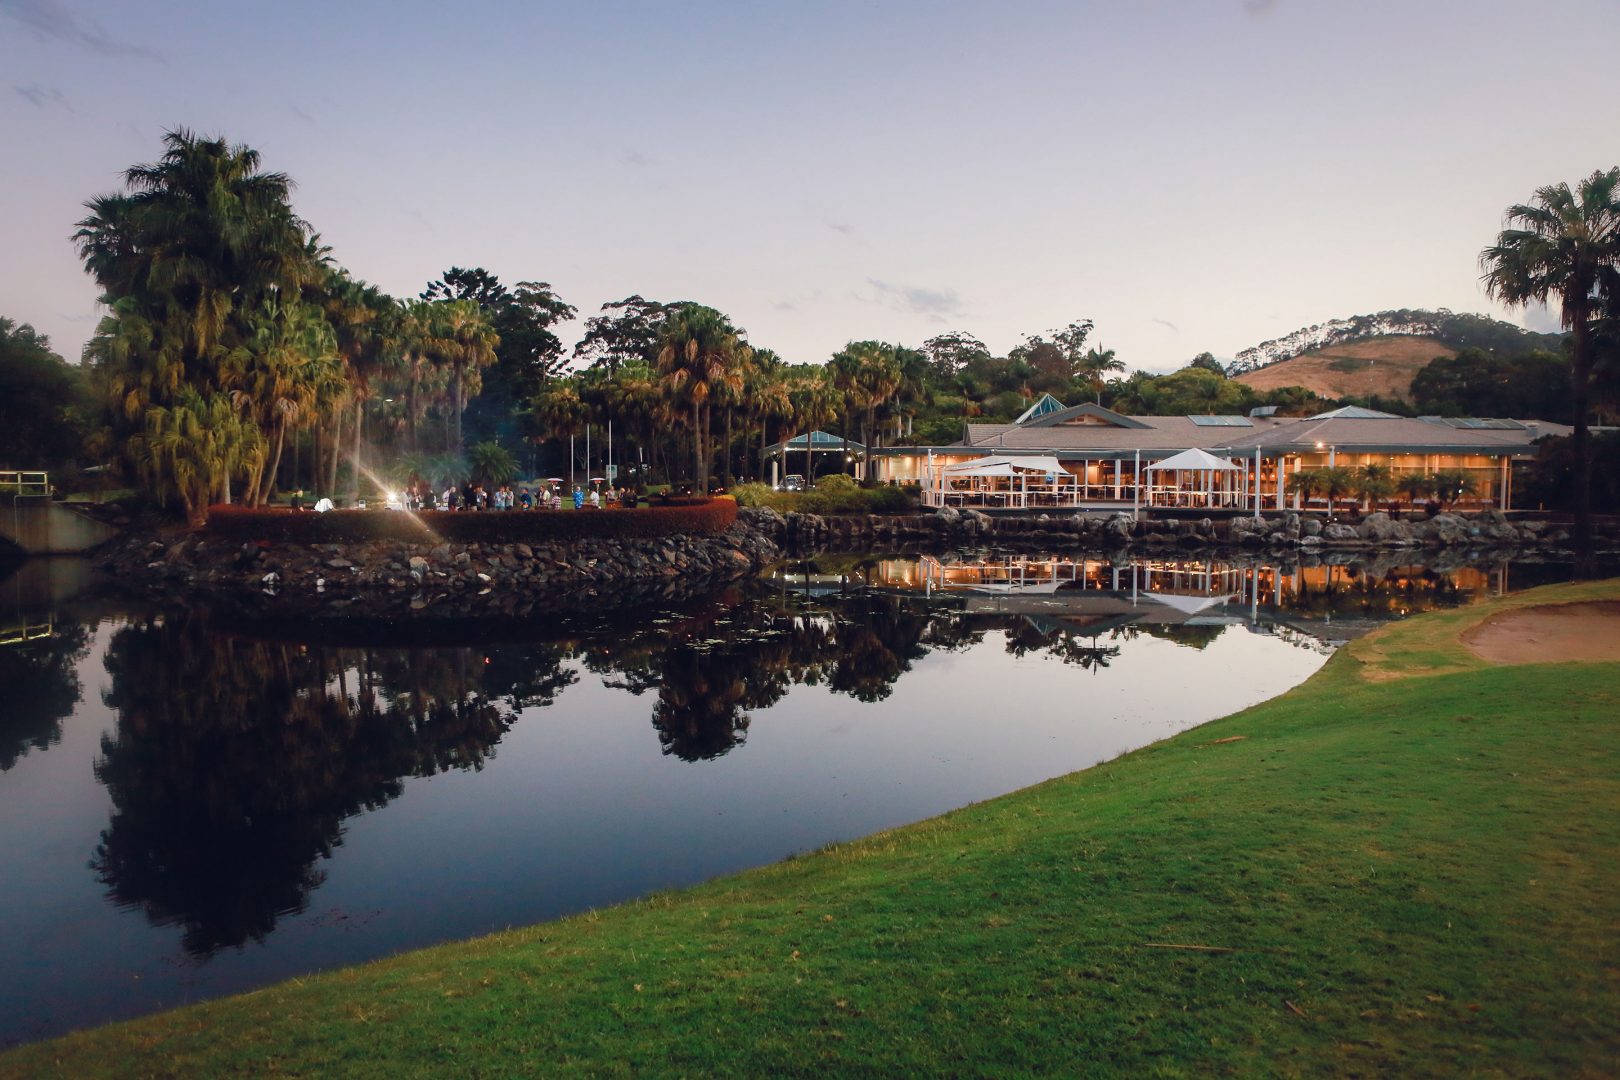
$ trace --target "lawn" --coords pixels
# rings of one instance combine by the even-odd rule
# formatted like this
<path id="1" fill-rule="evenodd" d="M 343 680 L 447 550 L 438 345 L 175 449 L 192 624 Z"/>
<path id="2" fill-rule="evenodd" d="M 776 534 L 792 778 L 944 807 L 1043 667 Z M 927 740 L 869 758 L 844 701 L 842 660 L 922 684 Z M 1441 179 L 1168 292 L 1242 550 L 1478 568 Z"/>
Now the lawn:
<path id="1" fill-rule="evenodd" d="M 1620 582 L 1546 589 L 1490 605 L 1418 617 L 1343 649 L 1314 679 L 1288 695 L 1097 767 L 912 826 L 697 887 L 550 924 L 427 950 L 25 1048 L 0 1058 L 3 1075 L 504 1075 L 571 1071 L 609 1075 L 987 1074 L 1178 1076 L 1277 1074 L 1604 1076 L 1620 1070 L 1620 664 L 1485 666 L 1457 644 L 1457 635 L 1503 605 L 1620 596 Z"/>

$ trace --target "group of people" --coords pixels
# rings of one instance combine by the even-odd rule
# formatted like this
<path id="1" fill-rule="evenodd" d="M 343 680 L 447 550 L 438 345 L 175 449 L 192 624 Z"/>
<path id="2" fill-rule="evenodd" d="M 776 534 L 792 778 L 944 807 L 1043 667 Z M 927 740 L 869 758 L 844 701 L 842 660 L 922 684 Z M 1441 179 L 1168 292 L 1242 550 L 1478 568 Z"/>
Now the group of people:
<path id="1" fill-rule="evenodd" d="M 492 490 L 471 482 L 448 486 L 441 492 L 435 492 L 427 482 L 417 481 L 408 485 L 402 494 L 404 507 L 409 510 L 485 511 L 563 509 L 565 497 L 562 484 L 543 484 L 532 490 L 526 486 L 499 485 Z M 604 491 L 593 484 L 587 493 L 577 483 L 572 490 L 572 504 L 575 509 L 635 506 L 637 496 L 631 488 L 619 489 L 609 485 Z"/>

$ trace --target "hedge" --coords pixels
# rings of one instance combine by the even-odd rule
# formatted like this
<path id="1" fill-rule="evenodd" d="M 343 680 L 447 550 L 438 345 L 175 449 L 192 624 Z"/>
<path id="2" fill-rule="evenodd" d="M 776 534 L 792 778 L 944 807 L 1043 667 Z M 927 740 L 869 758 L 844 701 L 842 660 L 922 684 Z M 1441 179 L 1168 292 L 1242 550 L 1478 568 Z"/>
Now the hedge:
<path id="1" fill-rule="evenodd" d="M 323 513 L 276 508 L 249 509 L 233 506 L 218 506 L 211 509 L 205 532 L 212 536 L 235 540 L 298 543 L 349 543 L 378 540 L 426 542 L 540 543 L 561 540 L 655 538 L 686 534 L 714 535 L 725 531 L 737 518 L 737 502 L 727 497 L 705 502 L 668 504 L 634 509 L 457 512 L 443 511 L 408 512 L 388 509 L 334 510 Z"/>

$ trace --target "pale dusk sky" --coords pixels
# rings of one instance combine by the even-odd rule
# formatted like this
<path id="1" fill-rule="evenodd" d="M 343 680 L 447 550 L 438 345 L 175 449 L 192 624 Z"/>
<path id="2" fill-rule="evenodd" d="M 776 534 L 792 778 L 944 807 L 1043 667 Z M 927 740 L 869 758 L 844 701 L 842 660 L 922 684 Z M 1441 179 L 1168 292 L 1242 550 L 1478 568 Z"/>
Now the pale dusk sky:
<path id="1" fill-rule="evenodd" d="M 1083 316 L 1130 367 L 1171 370 L 1205 349 L 1221 357 L 1313 322 L 1400 306 L 1490 312 L 1476 262 L 1511 202 L 1620 162 L 1620 4 L 1616 0 L 1335 2 L 1293 0 L 1079 3 L 499 3 L 0 0 L 0 315 L 36 325 L 72 360 L 96 325 L 96 293 L 69 240 L 86 198 L 118 189 L 122 169 L 158 157 L 163 130 L 179 126 L 249 144 L 297 183 L 293 204 L 354 274 L 405 297 L 452 265 L 485 267 L 507 282 L 547 280 L 585 316 L 628 294 L 711 303 L 791 362 L 820 362 L 851 338 L 913 343 L 953 328 L 977 334 L 995 351 Z"/>

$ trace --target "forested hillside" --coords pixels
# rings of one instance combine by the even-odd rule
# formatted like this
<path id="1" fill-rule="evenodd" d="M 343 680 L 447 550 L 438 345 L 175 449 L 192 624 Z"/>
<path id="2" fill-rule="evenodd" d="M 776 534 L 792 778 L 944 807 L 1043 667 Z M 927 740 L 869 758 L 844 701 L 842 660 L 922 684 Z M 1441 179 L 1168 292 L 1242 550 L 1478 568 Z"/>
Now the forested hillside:
<path id="1" fill-rule="evenodd" d="M 1290 334 L 1240 351 L 1228 367 L 1228 375 L 1237 377 L 1314 352 L 1369 339 L 1407 336 L 1432 338 L 1448 348 L 1434 355 L 1450 354 L 1467 347 L 1502 353 L 1519 353 L 1539 348 L 1557 351 L 1563 335 L 1536 333 L 1506 322 L 1479 314 L 1457 314 L 1448 310 L 1398 309 L 1334 320 L 1299 329 Z"/>

